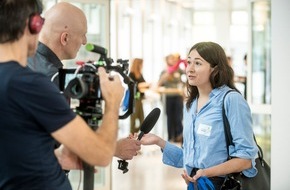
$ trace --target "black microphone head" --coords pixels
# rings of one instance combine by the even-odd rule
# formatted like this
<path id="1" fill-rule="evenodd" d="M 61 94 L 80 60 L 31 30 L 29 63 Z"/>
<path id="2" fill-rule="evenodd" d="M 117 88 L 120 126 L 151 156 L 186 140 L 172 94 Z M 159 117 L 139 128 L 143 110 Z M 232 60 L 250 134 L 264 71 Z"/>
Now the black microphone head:
<path id="1" fill-rule="evenodd" d="M 145 134 L 149 133 L 156 123 L 160 115 L 160 111 L 161 112 L 159 108 L 154 108 L 148 115 L 144 120 L 140 127 L 140 131 L 144 133 Z"/>

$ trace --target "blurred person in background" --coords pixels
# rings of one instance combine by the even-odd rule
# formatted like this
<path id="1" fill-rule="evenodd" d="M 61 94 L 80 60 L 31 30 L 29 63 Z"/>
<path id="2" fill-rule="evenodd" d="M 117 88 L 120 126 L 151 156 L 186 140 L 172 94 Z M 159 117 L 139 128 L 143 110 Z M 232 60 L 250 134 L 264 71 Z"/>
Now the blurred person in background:
<path id="1" fill-rule="evenodd" d="M 142 102 L 144 98 L 145 94 L 144 95 L 145 90 L 149 88 L 150 85 L 146 82 L 142 74 L 143 64 L 143 59 L 138 58 L 134 58 L 132 62 L 130 69 L 129 77 L 135 82 L 136 86 L 135 105 L 134 112 L 131 114 L 130 119 L 130 133 L 133 134 L 139 132 L 140 128 L 140 125 L 143 123 L 144 119 L 144 115 L 143 104 Z"/>
<path id="2" fill-rule="evenodd" d="M 165 58 L 167 68 L 161 73 L 160 78 L 158 82 L 158 86 L 165 87 L 165 103 L 167 119 L 167 124 L 168 140 L 174 142 L 182 142 L 183 134 L 182 136 L 183 126 L 182 122 L 183 116 L 183 112 L 182 114 L 183 106 L 183 87 L 184 85 L 181 79 L 183 73 L 185 72 L 179 68 L 178 62 L 180 58 L 179 54 L 168 54 Z"/>

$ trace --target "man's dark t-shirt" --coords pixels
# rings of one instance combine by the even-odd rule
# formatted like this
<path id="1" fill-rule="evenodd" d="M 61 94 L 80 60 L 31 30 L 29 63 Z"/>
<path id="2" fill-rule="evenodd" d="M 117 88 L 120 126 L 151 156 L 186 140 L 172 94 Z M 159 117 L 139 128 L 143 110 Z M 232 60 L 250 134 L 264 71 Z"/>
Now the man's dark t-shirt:
<path id="1" fill-rule="evenodd" d="M 7 190 L 13 189 L 21 190 L 25 189 L 34 190 L 71 190 L 71 186 L 56 158 L 54 154 L 54 149 L 55 141 L 50 134 L 57 130 L 75 118 L 76 114 L 71 110 L 65 98 L 59 91 L 56 85 L 51 82 L 46 76 L 32 71 L 27 67 L 20 66 L 19 63 L 12 61 L 0 64 L 0 157 L 0 189 Z"/>

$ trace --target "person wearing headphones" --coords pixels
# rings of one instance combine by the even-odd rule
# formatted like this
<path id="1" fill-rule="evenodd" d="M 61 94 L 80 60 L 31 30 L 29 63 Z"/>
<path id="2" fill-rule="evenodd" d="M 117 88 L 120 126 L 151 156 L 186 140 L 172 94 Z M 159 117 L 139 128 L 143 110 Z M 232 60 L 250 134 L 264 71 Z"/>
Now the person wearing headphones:
<path id="1" fill-rule="evenodd" d="M 45 23 L 39 35 L 38 47 L 35 55 L 28 58 L 28 66 L 33 70 L 47 75 L 59 87 L 59 81 L 57 73 L 59 69 L 63 68 L 62 60 L 74 59 L 81 46 L 87 44 L 86 32 L 87 34 L 87 20 L 85 15 L 81 9 L 67 2 L 58 2 L 44 13 Z M 120 138 L 117 142 L 117 147 L 114 156 L 126 160 L 131 160 L 141 148 L 141 143 L 135 139 L 131 138 Z"/>
<path id="2" fill-rule="evenodd" d="M 69 105 L 64 97 L 60 92 L 56 85 L 51 82 L 46 76 L 33 71 L 27 66 L 27 58 L 35 53 L 37 46 L 39 33 L 45 21 L 40 15 L 42 12 L 42 4 L 40 0 L 0 0 L 0 108 L 0 189 L 18 189 L 16 190 L 28 189 L 41 190 L 39 189 L 68 190 L 72 189 L 68 179 L 65 175 L 59 162 L 57 156 L 62 156 L 63 150 L 55 154 L 55 140 L 59 142 L 71 152 L 87 163 L 96 166 L 108 166 L 111 162 L 117 145 L 118 123 L 119 108 L 124 92 L 119 76 L 114 76 L 113 80 L 111 80 L 103 67 L 98 69 L 103 98 L 105 103 L 102 123 L 96 131 L 92 130 L 83 119 L 71 110 Z"/>

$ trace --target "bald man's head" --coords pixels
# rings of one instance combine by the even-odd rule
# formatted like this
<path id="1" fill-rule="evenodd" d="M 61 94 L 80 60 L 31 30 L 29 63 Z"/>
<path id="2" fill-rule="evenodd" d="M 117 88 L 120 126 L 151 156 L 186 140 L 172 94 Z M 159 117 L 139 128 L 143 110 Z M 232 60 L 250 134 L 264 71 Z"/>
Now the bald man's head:
<path id="1" fill-rule="evenodd" d="M 40 34 L 39 39 L 42 43 L 46 44 L 61 60 L 66 59 L 71 59 L 75 57 L 81 45 L 86 43 L 87 21 L 85 15 L 82 10 L 75 6 L 69 3 L 61 2 L 56 4 L 44 13 L 45 23 Z"/>

